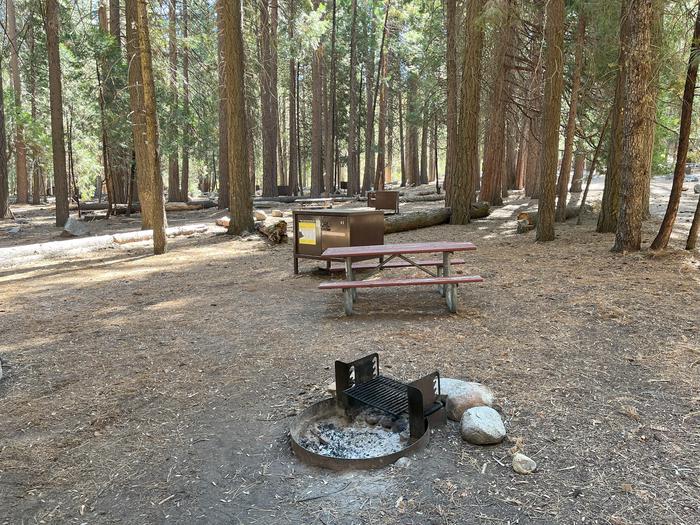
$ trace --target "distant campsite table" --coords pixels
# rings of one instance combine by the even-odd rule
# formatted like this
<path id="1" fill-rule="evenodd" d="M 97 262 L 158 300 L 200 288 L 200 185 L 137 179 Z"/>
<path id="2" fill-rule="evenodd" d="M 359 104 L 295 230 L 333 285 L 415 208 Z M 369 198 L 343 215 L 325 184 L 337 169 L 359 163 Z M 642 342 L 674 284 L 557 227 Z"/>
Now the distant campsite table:
<path id="1" fill-rule="evenodd" d="M 328 248 L 323 252 L 322 257 L 335 260 L 344 259 L 344 268 L 332 267 L 331 271 L 345 270 L 345 280 L 325 282 L 319 285 L 319 289 L 341 289 L 344 293 L 345 314 L 352 315 L 353 305 L 357 298 L 357 289 L 402 286 L 437 285 L 441 295 L 445 297 L 448 308 L 453 314 L 457 309 L 457 301 L 456 288 L 459 283 L 483 282 L 483 277 L 477 276 L 452 275 L 452 266 L 456 264 L 464 264 L 465 260 L 456 260 L 451 257 L 456 253 L 476 250 L 476 246 L 469 242 L 430 242 L 426 243 L 410 243 Z M 411 267 L 421 270 L 427 277 L 372 279 L 356 280 L 355 271 L 370 270 L 372 275 L 379 271 L 388 269 L 407 268 Z M 434 259 L 418 259 L 414 256 L 438 253 L 442 256 Z M 380 259 L 377 263 L 365 261 L 375 258 Z"/>

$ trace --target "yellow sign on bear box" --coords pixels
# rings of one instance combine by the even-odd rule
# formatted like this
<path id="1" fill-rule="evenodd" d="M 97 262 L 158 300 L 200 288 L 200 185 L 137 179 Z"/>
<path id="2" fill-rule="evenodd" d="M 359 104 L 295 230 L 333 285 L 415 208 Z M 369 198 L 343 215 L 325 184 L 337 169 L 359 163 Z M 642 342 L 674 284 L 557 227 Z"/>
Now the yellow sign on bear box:
<path id="1" fill-rule="evenodd" d="M 298 224 L 298 239 L 299 244 L 313 245 L 317 245 L 316 236 L 316 222 L 300 221 Z"/>

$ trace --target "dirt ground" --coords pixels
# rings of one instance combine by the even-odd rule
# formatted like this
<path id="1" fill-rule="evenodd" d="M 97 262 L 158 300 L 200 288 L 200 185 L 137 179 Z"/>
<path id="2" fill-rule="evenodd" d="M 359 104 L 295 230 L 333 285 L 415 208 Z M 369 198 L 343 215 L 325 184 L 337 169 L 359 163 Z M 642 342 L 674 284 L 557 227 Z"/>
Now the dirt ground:
<path id="1" fill-rule="evenodd" d="M 681 250 L 687 216 L 681 216 L 672 251 L 659 257 L 648 252 L 623 256 L 610 253 L 614 236 L 593 233 L 595 217 L 589 215 L 581 226 L 559 224 L 555 242 L 535 244 L 534 233 L 514 235 L 514 215 L 529 204 L 515 197 L 489 217 L 465 227 L 446 225 L 388 236 L 386 242 L 469 240 L 478 245 L 461 271 L 483 275 L 485 283 L 460 287 L 460 312 L 451 316 L 438 294 L 420 287 L 361 291 L 356 316 L 344 317 L 340 293 L 318 291 L 317 284 L 326 279 L 310 261 L 302 262 L 302 275 L 292 275 L 291 244 L 270 246 L 261 241 L 232 239 L 216 230 L 172 241 L 167 255 L 150 257 L 148 242 L 0 270 L 0 357 L 5 377 L 0 381 L 0 523 L 236 523 L 407 524 L 519 523 L 700 524 L 700 255 Z M 487 448 L 462 443 L 455 422 L 434 431 L 430 445 L 405 468 L 391 467 L 371 472 L 334 473 L 304 466 L 291 453 L 287 432 L 293 414 L 326 395 L 335 359 L 347 360 L 378 351 L 384 372 L 408 381 L 436 369 L 444 376 L 483 382 L 494 390 L 508 430 L 508 442 Z M 529 476 L 515 475 L 510 466 L 510 450 L 517 446 L 538 462 L 539 471 Z M 212 222 L 213 210 L 171 216 L 171 221 Z M 37 227 L 31 242 L 53 239 L 59 230 Z M 659 226 L 657 216 L 645 225 L 644 239 L 648 245 Z M 99 227 L 116 230 L 130 228 L 119 219 Z M 50 223 L 49 209 L 35 215 Z"/>

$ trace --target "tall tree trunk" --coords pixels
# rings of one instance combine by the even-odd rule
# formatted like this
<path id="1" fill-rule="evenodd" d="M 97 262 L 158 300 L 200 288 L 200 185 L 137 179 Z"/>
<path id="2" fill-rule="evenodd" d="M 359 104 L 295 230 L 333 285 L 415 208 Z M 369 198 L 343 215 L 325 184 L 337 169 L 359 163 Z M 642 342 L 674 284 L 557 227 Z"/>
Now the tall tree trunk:
<path id="1" fill-rule="evenodd" d="M 394 103 L 394 98 L 395 94 L 390 83 L 387 86 L 387 101 L 388 111 L 386 135 L 385 141 L 386 143 L 386 157 L 384 175 L 384 184 L 392 184 L 392 180 L 394 145 L 394 126 L 395 122 Z M 393 60 L 393 53 L 390 57 L 390 64 Z"/>
<path id="2" fill-rule="evenodd" d="M 407 158 L 406 162 L 407 172 L 407 185 L 412 186 L 419 184 L 420 178 L 418 127 L 416 120 L 418 112 L 416 100 L 418 85 L 418 79 L 414 73 L 409 73 L 407 100 L 407 141 L 406 150 Z"/>
<path id="3" fill-rule="evenodd" d="M 534 27 L 536 32 L 531 42 L 531 60 L 535 65 L 528 90 L 531 98 L 531 112 L 529 119 L 527 141 L 527 149 L 528 153 L 525 171 L 525 194 L 533 198 L 539 198 L 539 183 L 542 152 L 542 121 L 544 72 L 542 55 L 544 34 L 543 30 L 545 2 L 541 0 L 535 0 L 535 22 Z"/>
<path id="4" fill-rule="evenodd" d="M 27 170 L 27 166 L 26 147 L 24 137 L 23 119 L 21 118 L 22 104 L 21 96 L 22 90 L 19 63 L 19 43 L 17 39 L 16 13 L 14 0 L 7 0 L 6 9 L 7 13 L 7 34 L 9 38 L 10 46 L 10 67 L 14 94 L 15 118 L 15 159 L 17 190 L 17 203 L 28 203 L 29 186 Z"/>
<path id="5" fill-rule="evenodd" d="M 399 108 L 399 131 L 401 166 L 401 187 L 405 187 L 407 182 L 406 150 L 405 146 L 404 127 L 403 102 L 402 104 L 403 95 L 399 90 L 398 110 Z"/>
<path id="6" fill-rule="evenodd" d="M 332 15 L 331 38 L 331 44 L 329 66 L 329 71 L 326 82 L 327 89 L 326 94 L 326 134 L 324 156 L 325 163 L 324 176 L 324 184 L 325 194 L 328 195 L 334 188 L 335 156 L 335 151 L 334 146 L 335 142 L 336 80 L 336 0 L 332 0 Z"/>
<path id="7" fill-rule="evenodd" d="M 447 38 L 446 53 L 447 95 L 447 112 L 446 116 L 447 134 L 445 176 L 444 185 L 447 199 L 452 195 L 448 190 L 449 184 L 449 174 L 452 174 L 455 155 L 455 141 L 457 137 L 458 121 L 458 107 L 459 73 L 457 67 L 457 0 L 446 0 L 446 34 Z M 448 200 L 445 206 L 451 206 Z"/>
<path id="8" fill-rule="evenodd" d="M 219 153 L 218 157 L 219 167 L 219 176 L 218 209 L 225 209 L 229 207 L 229 173 L 228 168 L 229 164 L 228 153 L 228 133 L 227 129 L 228 121 L 227 111 L 228 103 L 226 99 L 226 88 L 224 79 L 225 69 L 224 54 L 223 52 L 225 44 L 223 40 L 224 29 L 223 26 L 223 7 L 226 0 L 217 0 L 217 6 L 218 54 L 219 108 L 219 136 L 218 145 Z"/>
<path id="9" fill-rule="evenodd" d="M 30 53 L 29 76 L 29 89 L 31 109 L 31 118 L 33 124 L 37 119 L 37 102 L 36 98 L 37 88 L 37 79 L 36 66 L 37 58 L 34 25 L 30 24 L 28 29 L 29 49 Z M 31 141 L 32 165 L 32 204 L 37 205 L 41 203 L 41 199 L 43 186 L 42 163 L 42 157 L 40 149 L 36 141 Z"/>
<path id="10" fill-rule="evenodd" d="M 554 225 L 556 184 L 561 106 L 561 97 L 563 89 L 563 46 L 564 24 L 564 0 L 549 0 L 546 10 L 545 42 L 547 47 L 545 53 L 545 65 L 546 75 L 543 110 L 542 133 L 543 137 L 542 154 L 542 169 L 540 179 L 540 185 L 536 239 L 540 241 L 552 241 L 555 237 Z"/>
<path id="11" fill-rule="evenodd" d="M 223 3 L 222 13 L 223 17 L 225 78 L 228 125 L 228 138 L 230 189 L 230 215 L 229 234 L 239 235 L 246 231 L 251 232 L 253 228 L 252 203 L 246 144 L 249 140 L 247 135 L 246 122 L 244 48 L 241 21 L 241 0 L 229 0 Z"/>
<path id="12" fill-rule="evenodd" d="M 478 142 L 481 66 L 481 60 L 483 37 L 483 27 L 480 20 L 486 0 L 473 0 L 468 3 L 464 23 L 466 34 L 461 83 L 461 101 L 459 107 L 458 133 L 455 145 L 455 155 L 453 171 L 450 175 L 450 183 L 447 189 L 447 200 L 452 210 L 450 220 L 451 224 L 467 224 L 470 220 L 470 210 L 474 192 L 474 177 L 478 171 L 479 161 Z"/>
<path id="13" fill-rule="evenodd" d="M 289 61 L 290 78 L 289 101 L 289 166 L 288 171 L 290 188 L 293 195 L 299 195 L 299 154 L 298 131 L 297 108 L 297 80 L 296 57 L 293 53 Z M 290 43 L 294 40 L 295 16 L 295 0 L 290 0 L 289 5 L 288 35 Z"/>
<path id="14" fill-rule="evenodd" d="M 348 144 L 348 182 L 347 195 L 355 195 L 360 193 L 360 175 L 358 157 L 358 138 L 357 129 L 358 125 L 357 72 L 357 0 L 352 0 L 351 30 L 350 51 L 350 74 L 349 98 Z"/>
<path id="15" fill-rule="evenodd" d="M 562 158 L 557 190 L 558 198 L 555 216 L 555 220 L 559 222 L 565 222 L 569 181 L 576 127 L 578 102 L 581 80 L 581 73 L 583 65 L 583 54 L 585 35 L 585 16 L 584 7 L 579 8 L 575 47 L 575 54 L 574 67 L 572 79 L 570 104 L 566 130 L 564 149 Z"/>
<path id="16" fill-rule="evenodd" d="M 56 205 L 56 225 L 62 228 L 69 216 L 68 183 L 66 168 L 66 159 L 63 120 L 63 104 L 61 70 L 59 47 L 59 7 L 58 0 L 47 0 L 46 7 L 46 27 L 49 70 L 49 80 L 52 146 Z"/>
<path id="17" fill-rule="evenodd" d="M 388 101 L 387 98 L 387 83 L 388 61 L 383 52 L 380 59 L 379 80 L 379 107 L 378 130 L 377 157 L 376 171 L 373 185 L 375 190 L 383 190 L 384 188 L 386 165 L 386 141 Z"/>
<path id="18" fill-rule="evenodd" d="M 263 168 L 262 191 L 263 196 L 277 196 L 277 173 L 278 119 L 276 89 L 276 48 L 274 52 L 272 47 L 276 47 L 276 35 L 277 27 L 275 14 L 276 10 L 277 0 L 261 0 L 259 4 L 260 20 L 260 87 L 262 142 L 262 156 Z"/>
<path id="19" fill-rule="evenodd" d="M 523 124 L 522 131 L 519 142 L 517 158 L 516 177 L 514 187 L 514 189 L 519 190 L 524 189 L 526 168 L 527 167 L 528 151 L 529 142 L 528 140 L 530 124 L 531 120 L 526 114 L 523 119 Z"/>
<path id="20" fill-rule="evenodd" d="M 153 230 L 153 240 L 154 254 L 161 254 L 166 251 L 167 243 L 165 232 L 167 225 L 163 195 L 163 185 L 160 168 L 159 137 L 158 123 L 156 109 L 157 105 L 152 65 L 152 58 L 148 20 L 148 9 L 147 0 L 126 0 L 127 24 L 127 45 L 129 49 L 129 79 L 136 164 L 137 183 L 144 226 L 148 223 L 148 227 Z"/>
<path id="21" fill-rule="evenodd" d="M 427 172 L 428 168 L 428 142 L 429 120 L 427 107 L 428 105 L 426 100 L 422 113 L 421 145 L 420 158 L 420 174 L 419 183 L 422 185 L 428 184 L 428 176 Z"/>
<path id="22" fill-rule="evenodd" d="M 372 46 L 370 44 L 366 53 L 365 70 L 366 111 L 365 116 L 365 136 L 364 159 L 364 166 L 362 188 L 363 194 L 370 189 L 372 183 L 375 165 L 374 146 L 374 111 L 373 96 L 374 74 L 374 55 Z M 367 34 L 372 36 L 373 32 L 370 26 Z"/>
<path id="23" fill-rule="evenodd" d="M 574 174 L 572 179 L 571 186 L 569 191 L 572 193 L 580 193 L 582 190 L 582 184 L 585 167 L 585 156 L 583 152 L 577 151 L 574 156 Z"/>
<path id="24" fill-rule="evenodd" d="M 681 111 L 680 127 L 678 139 L 677 152 L 672 187 L 666 211 L 658 233 L 651 245 L 652 250 L 665 249 L 668 245 L 679 208 L 685 174 L 685 168 L 689 146 L 693 107 L 698 71 L 698 59 L 700 52 L 700 4 L 697 11 L 683 95 Z"/>
<path id="25" fill-rule="evenodd" d="M 323 145 L 322 110 L 323 91 L 322 66 L 323 48 L 321 42 L 313 52 L 312 63 L 312 97 L 311 150 L 311 197 L 319 197 L 323 189 L 323 161 L 322 157 Z M 319 0 L 314 0 L 314 9 L 319 9 Z"/>
<path id="26" fill-rule="evenodd" d="M 621 176 L 620 208 L 614 246 L 612 250 L 617 252 L 638 251 L 641 247 L 641 234 L 644 215 L 644 188 L 649 179 L 649 168 L 648 142 L 654 126 L 649 106 L 654 103 L 651 85 L 653 78 L 651 64 L 648 58 L 651 53 L 652 32 L 655 4 L 654 0 L 630 0 L 629 18 L 624 38 L 628 45 L 627 64 L 624 87 Z"/>
<path id="27" fill-rule="evenodd" d="M 493 75 L 492 91 L 489 103 L 488 119 L 484 150 L 483 174 L 480 192 L 480 200 L 495 206 L 503 205 L 502 192 L 502 184 L 505 177 L 506 161 L 506 131 L 507 77 L 508 70 L 507 57 L 513 32 L 511 28 L 511 7 L 507 0 L 498 0 L 497 5 L 499 9 L 499 20 L 495 38 L 496 44 L 493 60 Z"/>
<path id="28" fill-rule="evenodd" d="M 169 53 L 169 64 L 171 99 L 171 108 L 169 128 L 173 148 L 169 156 L 168 169 L 168 200 L 172 202 L 180 200 L 179 154 L 178 152 L 179 134 L 179 128 L 177 116 L 179 102 L 177 38 L 177 0 L 168 0 L 168 31 Z"/>
<path id="29" fill-rule="evenodd" d="M 4 101 L 2 70 L 2 53 L 0 53 L 0 220 L 9 216 L 9 181 L 7 161 L 7 143 L 5 122 Z"/>
<path id="30" fill-rule="evenodd" d="M 618 222 L 618 216 L 620 204 L 621 166 L 623 134 L 623 93 L 626 80 L 627 56 L 629 44 L 626 40 L 628 29 L 629 9 L 628 2 L 622 2 L 621 6 L 618 69 L 612 113 L 610 143 L 601 208 L 598 218 L 596 231 L 600 233 L 611 233 L 616 231 Z"/>
<path id="31" fill-rule="evenodd" d="M 185 120 L 184 131 L 185 131 L 182 143 L 182 168 L 179 192 L 179 200 L 186 203 L 189 199 L 189 180 L 190 164 L 189 143 L 192 132 L 190 124 L 190 101 L 189 68 L 190 58 L 188 46 L 189 28 L 188 5 L 186 0 L 182 0 L 182 4 L 183 58 L 182 62 L 183 68 L 183 115 Z"/>

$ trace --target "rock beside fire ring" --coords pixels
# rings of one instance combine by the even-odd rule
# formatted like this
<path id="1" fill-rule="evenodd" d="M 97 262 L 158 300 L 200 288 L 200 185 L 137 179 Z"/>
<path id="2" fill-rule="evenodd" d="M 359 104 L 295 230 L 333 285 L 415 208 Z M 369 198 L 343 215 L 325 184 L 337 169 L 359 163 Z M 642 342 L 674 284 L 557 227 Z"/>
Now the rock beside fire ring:
<path id="1" fill-rule="evenodd" d="M 471 382 L 448 378 L 440 378 L 440 387 L 441 393 L 447 395 L 446 413 L 448 418 L 454 421 L 460 421 L 465 411 L 473 407 L 482 406 L 492 406 L 494 402 L 494 396 L 492 391 L 487 387 L 479 383 Z"/>
<path id="2" fill-rule="evenodd" d="M 498 412 L 492 408 L 484 406 L 470 408 L 465 411 L 461 421 L 461 435 L 464 440 L 472 444 L 483 445 L 496 444 L 501 442 L 506 437 L 506 431 L 502 420 Z"/>

